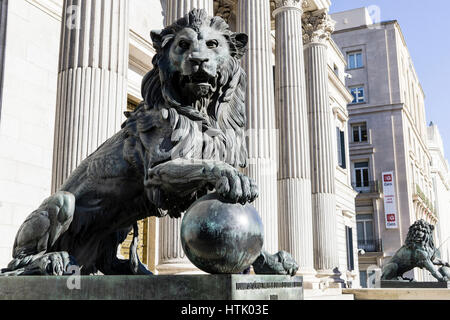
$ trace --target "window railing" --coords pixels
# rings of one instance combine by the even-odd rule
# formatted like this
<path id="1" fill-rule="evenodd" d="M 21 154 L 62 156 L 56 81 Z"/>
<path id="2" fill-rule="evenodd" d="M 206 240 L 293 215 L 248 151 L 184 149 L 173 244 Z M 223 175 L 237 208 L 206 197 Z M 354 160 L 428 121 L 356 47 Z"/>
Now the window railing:
<path id="1" fill-rule="evenodd" d="M 381 188 L 378 180 L 374 181 L 369 181 L 364 183 L 360 183 L 352 182 L 352 186 L 354 190 L 360 193 L 380 193 Z"/>
<path id="2" fill-rule="evenodd" d="M 381 239 L 376 239 L 374 240 L 358 240 L 358 249 L 362 249 L 366 252 L 383 252 L 382 241 Z"/>

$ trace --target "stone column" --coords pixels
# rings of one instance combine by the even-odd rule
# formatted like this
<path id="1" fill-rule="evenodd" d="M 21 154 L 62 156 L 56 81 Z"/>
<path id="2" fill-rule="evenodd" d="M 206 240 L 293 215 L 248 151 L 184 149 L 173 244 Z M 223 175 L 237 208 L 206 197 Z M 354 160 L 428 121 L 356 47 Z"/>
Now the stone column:
<path id="1" fill-rule="evenodd" d="M 279 236 L 280 248 L 291 253 L 300 266 L 298 273 L 312 280 L 314 274 L 312 222 L 310 148 L 308 125 L 308 110 L 307 106 L 302 31 L 301 27 L 302 19 L 302 0 L 276 0 L 273 14 L 275 18 L 276 34 L 276 52 L 275 93 L 279 133 L 279 163 L 278 180 L 279 210 Z"/>
<path id="2" fill-rule="evenodd" d="M 246 33 L 249 37 L 248 50 L 242 61 L 242 65 L 247 74 L 248 82 L 246 101 L 247 109 L 247 123 L 249 131 L 249 162 L 246 173 L 255 180 L 258 185 L 260 193 L 259 197 L 254 204 L 263 220 L 265 233 L 264 246 L 265 250 L 272 252 L 278 251 L 277 194 L 277 153 L 274 97 L 272 51 L 270 17 L 270 1 L 254 0 L 238 0 L 237 31 Z"/>
<path id="3" fill-rule="evenodd" d="M 178 19 L 182 17 L 194 8 L 199 9 L 205 9 L 212 17 L 213 13 L 213 0 L 166 0 L 166 4 L 164 22 L 165 26 L 169 25 Z"/>
<path id="4" fill-rule="evenodd" d="M 177 219 L 173 219 L 168 216 L 158 220 L 159 224 L 159 260 L 156 268 L 159 274 L 169 274 L 192 273 L 200 272 L 186 257 L 182 248 L 180 237 L 180 231 L 182 218 Z M 213 0 L 166 0 L 165 17 L 164 22 L 166 26 L 171 24 L 178 19 L 185 15 L 194 8 L 207 10 L 210 15 L 213 16 Z"/>
<path id="5" fill-rule="evenodd" d="M 125 119 L 122 112 L 126 110 L 129 32 L 128 21 L 128 0 L 65 0 L 63 5 L 57 97 L 52 184 L 52 192 L 56 191 L 68 176 L 80 163 L 102 143 L 119 130 L 121 122 Z"/>
<path id="6" fill-rule="evenodd" d="M 333 30 L 334 24 L 325 11 L 305 13 L 303 17 L 303 35 L 305 46 L 305 59 L 307 75 L 307 94 L 309 109 L 309 124 L 311 152 L 312 194 L 314 249 L 314 265 L 319 277 L 329 278 L 339 276 L 335 268 L 339 266 L 337 239 L 337 222 L 335 188 L 335 173 L 336 161 L 332 146 L 335 138 L 335 130 L 332 120 L 332 111 L 329 101 L 327 57 L 327 42 Z"/>

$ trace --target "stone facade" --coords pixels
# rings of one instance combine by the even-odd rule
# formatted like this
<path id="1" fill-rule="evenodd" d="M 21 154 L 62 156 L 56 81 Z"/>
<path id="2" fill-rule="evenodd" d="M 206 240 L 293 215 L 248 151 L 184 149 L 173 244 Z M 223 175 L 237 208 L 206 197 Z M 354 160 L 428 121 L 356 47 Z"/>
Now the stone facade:
<path id="1" fill-rule="evenodd" d="M 450 260 L 450 245 L 449 245 L 450 229 L 450 167 L 447 159 L 445 159 L 444 149 L 441 135 L 440 135 L 438 127 L 432 123 L 427 127 L 428 146 L 431 156 L 431 178 L 433 182 L 433 186 L 435 198 L 435 208 L 438 219 L 437 230 L 437 236 L 442 244 L 439 250 L 442 259 L 448 261 Z"/>
<path id="2" fill-rule="evenodd" d="M 8 19 L 8 38 L 22 40 L 7 42 L 2 116 L 0 126 L 0 245 L 0 265 L 7 265 L 16 231 L 27 215 L 48 195 L 58 186 L 82 158 L 117 129 L 127 105 L 132 106 L 141 100 L 140 83 L 144 74 L 152 68 L 151 60 L 155 52 L 150 41 L 149 31 L 162 28 L 194 7 L 202 8 L 226 18 L 233 30 L 249 33 L 249 51 L 242 63 L 248 77 L 247 114 L 250 132 L 249 141 L 250 165 L 246 172 L 258 181 L 262 194 L 255 204 L 264 221 L 266 236 L 265 249 L 271 251 L 282 249 L 292 252 L 301 265 L 300 274 L 306 276 L 311 287 L 357 284 L 358 272 L 354 194 L 351 185 L 348 146 L 348 113 L 346 105 L 352 98 L 345 86 L 345 60 L 331 37 L 332 23 L 327 12 L 330 4 L 328 0 L 301 1 L 221 0 L 185 0 L 181 1 L 137 0 L 108 3 L 110 11 L 102 11 L 93 5 L 70 7 L 76 2 L 48 0 L 10 0 Z M 179 243 L 179 221 L 149 219 L 142 224 L 144 260 L 152 270 L 158 273 L 197 272 L 184 256 Z M 109 72 L 107 87 L 117 89 L 108 95 L 92 80 L 95 73 Z M 101 16 L 117 28 L 111 32 L 97 28 Z M 94 58 L 100 54 L 114 64 L 114 68 L 106 67 Z M 101 97 L 113 99 L 107 105 L 110 118 L 99 117 L 106 108 Z M 119 45 L 113 47 L 107 46 L 108 41 Z M 73 21 L 76 28 L 67 29 Z M 99 122 L 91 121 L 97 114 Z"/>
<path id="3" fill-rule="evenodd" d="M 372 23 L 366 9 L 356 9 L 331 15 L 337 22 L 333 38 L 348 61 L 346 86 L 354 94 L 354 101 L 348 106 L 349 118 L 349 130 L 352 183 L 359 193 L 356 200 L 359 248 L 364 250 L 365 254 L 359 256 L 362 278 L 365 282 L 367 269 L 378 268 L 400 248 L 404 241 L 409 227 L 416 219 L 423 219 L 436 225 L 439 220 L 434 202 L 435 196 L 430 163 L 432 159 L 427 142 L 424 93 L 421 86 L 400 27 L 397 21 L 389 21 L 378 24 Z M 387 218 L 384 205 L 385 195 L 382 187 L 382 173 L 393 172 L 396 207 L 396 228 L 387 228 Z M 411 275 L 420 280 L 428 278 L 424 271 L 415 270 Z M 439 238 L 437 233 L 435 237 L 439 246 Z"/>

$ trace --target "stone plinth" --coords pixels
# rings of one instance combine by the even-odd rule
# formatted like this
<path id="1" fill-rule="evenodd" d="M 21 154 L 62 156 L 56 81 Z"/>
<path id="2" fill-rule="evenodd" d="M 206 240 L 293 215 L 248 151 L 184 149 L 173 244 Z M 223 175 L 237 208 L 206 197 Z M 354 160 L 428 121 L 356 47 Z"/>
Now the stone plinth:
<path id="1" fill-rule="evenodd" d="M 382 280 L 378 282 L 377 281 L 376 287 L 379 288 L 441 288 L 450 289 L 450 282 L 436 282 L 438 281 L 432 282 L 413 281 L 389 280 Z"/>
<path id="2" fill-rule="evenodd" d="M 68 286 L 76 284 L 75 278 L 66 276 L 52 277 L 38 277 L 34 276 L 24 277 L 0 277 L 0 300 L 271 300 L 303 300 L 302 277 L 262 275 L 160 275 L 156 276 L 80 276 L 80 289 L 69 290 Z"/>

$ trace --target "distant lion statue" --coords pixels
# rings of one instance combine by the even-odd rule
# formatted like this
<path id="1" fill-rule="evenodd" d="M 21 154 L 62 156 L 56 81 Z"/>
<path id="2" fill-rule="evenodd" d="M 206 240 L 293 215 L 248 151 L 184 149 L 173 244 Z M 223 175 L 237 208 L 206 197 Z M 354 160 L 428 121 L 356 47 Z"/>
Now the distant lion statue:
<path id="1" fill-rule="evenodd" d="M 416 267 L 428 270 L 438 281 L 449 281 L 450 273 L 448 268 L 450 267 L 449 263 L 443 261 L 435 257 L 437 251 L 434 244 L 432 234 L 434 226 L 423 220 L 419 220 L 409 227 L 409 228 L 405 243 L 394 255 L 387 264 L 383 267 L 382 272 L 381 280 L 411 280 L 402 277 L 404 273 L 411 270 Z M 441 268 L 437 268 L 436 266 L 441 266 Z"/>
<path id="2" fill-rule="evenodd" d="M 151 36 L 156 52 L 152 62 L 154 67 L 144 78 L 142 84 L 143 101 L 134 111 L 125 113 L 127 118 L 119 132 L 105 142 L 79 165 L 55 194 L 45 200 L 39 208 L 30 214 L 18 231 L 13 248 L 13 259 L 1 275 L 65 275 L 69 266 L 78 265 L 84 275 L 100 272 L 107 275 L 150 274 L 149 270 L 140 262 L 137 253 L 138 228 L 137 221 L 150 216 L 179 218 L 190 205 L 208 192 L 214 190 L 227 201 L 244 204 L 255 200 L 259 192 L 254 181 L 239 171 L 238 167 L 246 167 L 247 152 L 245 137 L 246 116 L 245 109 L 246 76 L 239 62 L 245 53 L 248 40 L 247 35 L 233 32 L 221 17 L 209 17 L 206 11 L 195 9 L 163 30 L 151 32 Z M 256 273 L 295 274 L 298 266 L 289 254 L 282 251 L 272 256 L 263 251 L 253 266 Z M 129 259 L 118 259 L 117 254 L 118 247 L 132 229 L 134 234 Z"/>

